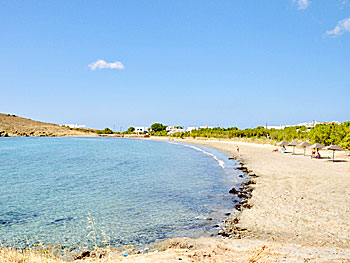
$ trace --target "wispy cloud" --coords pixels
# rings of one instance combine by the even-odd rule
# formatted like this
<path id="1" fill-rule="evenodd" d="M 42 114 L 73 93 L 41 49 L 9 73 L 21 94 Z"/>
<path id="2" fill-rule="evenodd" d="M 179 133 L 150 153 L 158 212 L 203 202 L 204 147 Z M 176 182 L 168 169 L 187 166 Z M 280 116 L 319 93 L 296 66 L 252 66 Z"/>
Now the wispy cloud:
<path id="1" fill-rule="evenodd" d="M 346 32 L 350 32 L 350 18 L 345 18 L 345 19 L 338 21 L 337 25 L 331 30 L 328 30 L 326 31 L 326 35 L 331 36 L 338 36 L 344 34 Z"/>
<path id="2" fill-rule="evenodd" d="M 115 62 L 111 62 L 109 63 L 101 59 L 88 65 L 88 68 L 89 66 L 91 70 L 102 69 L 118 69 L 123 70 L 125 67 L 122 62 L 117 61 Z"/>
<path id="3" fill-rule="evenodd" d="M 310 4 L 310 0 L 293 0 L 297 5 L 299 10 L 304 10 L 308 8 Z"/>

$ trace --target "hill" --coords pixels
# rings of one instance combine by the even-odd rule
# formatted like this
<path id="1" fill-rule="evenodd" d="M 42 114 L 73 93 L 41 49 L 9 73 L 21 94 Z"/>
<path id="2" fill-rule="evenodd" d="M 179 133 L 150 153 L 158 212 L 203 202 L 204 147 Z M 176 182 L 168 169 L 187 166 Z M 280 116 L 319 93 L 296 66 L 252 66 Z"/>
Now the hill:
<path id="1" fill-rule="evenodd" d="M 46 123 L 32 120 L 30 119 L 19 117 L 15 115 L 8 114 L 4 114 L 0 113 L 0 137 L 31 136 L 43 137 L 50 136 L 48 137 L 65 136 L 94 136 L 95 132 L 91 130 L 73 129 L 55 124 Z"/>

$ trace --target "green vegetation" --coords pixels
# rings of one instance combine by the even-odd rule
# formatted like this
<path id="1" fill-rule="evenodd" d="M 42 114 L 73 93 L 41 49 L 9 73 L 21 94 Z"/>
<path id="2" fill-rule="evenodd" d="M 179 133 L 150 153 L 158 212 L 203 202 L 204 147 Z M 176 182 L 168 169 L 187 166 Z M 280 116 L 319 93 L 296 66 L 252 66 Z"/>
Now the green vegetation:
<path id="1" fill-rule="evenodd" d="M 110 128 L 106 128 L 103 130 L 96 130 L 96 133 L 99 134 L 113 134 L 114 133 Z"/>
<path id="2" fill-rule="evenodd" d="M 197 130 L 192 130 L 191 132 L 177 133 L 173 134 L 174 137 L 192 137 L 217 138 L 230 139 L 234 138 L 251 139 L 268 139 L 275 142 L 285 140 L 290 142 L 294 140 L 299 141 L 307 141 L 311 143 L 321 143 L 327 146 L 333 144 L 338 145 L 346 149 L 350 150 L 350 122 L 346 122 L 338 125 L 333 123 L 331 124 L 319 124 L 314 127 L 310 128 L 303 126 L 299 126 L 287 127 L 281 130 L 275 129 L 266 129 L 261 126 L 251 129 L 250 128 L 242 130 L 236 127 L 226 128 L 222 128 L 218 127 L 214 128 L 209 128 Z"/>
<path id="3" fill-rule="evenodd" d="M 167 136 L 167 132 L 166 130 L 167 126 L 160 123 L 155 123 L 151 125 L 151 129 L 153 133 L 153 135 L 158 136 Z"/>
<path id="4" fill-rule="evenodd" d="M 129 127 L 127 131 L 129 133 L 133 133 L 135 130 L 135 128 L 133 127 Z"/>
<path id="5" fill-rule="evenodd" d="M 155 123 L 151 125 L 151 130 L 155 132 L 160 132 L 165 131 L 167 126 L 164 125 L 160 123 Z"/>

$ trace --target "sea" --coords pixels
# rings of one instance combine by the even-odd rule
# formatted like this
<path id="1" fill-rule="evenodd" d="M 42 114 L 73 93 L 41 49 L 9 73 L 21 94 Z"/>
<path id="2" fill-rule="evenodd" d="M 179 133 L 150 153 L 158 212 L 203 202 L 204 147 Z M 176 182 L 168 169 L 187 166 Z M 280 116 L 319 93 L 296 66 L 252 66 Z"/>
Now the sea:
<path id="1" fill-rule="evenodd" d="M 223 220 L 236 212 L 233 208 L 234 195 L 229 194 L 229 190 L 240 185 L 244 179 L 241 172 L 235 169 L 239 164 L 222 153 L 210 148 L 175 142 L 116 138 L 89 138 L 67 137 L 59 138 L 25 137 L 0 138 L 0 243 L 4 246 L 24 247 L 30 245 L 40 244 L 56 246 L 72 251 L 76 251 L 97 246 L 108 246 L 116 247 L 131 246 L 138 249 L 142 249 L 157 241 L 175 237 L 194 237 L 216 235 L 221 229 Z"/>

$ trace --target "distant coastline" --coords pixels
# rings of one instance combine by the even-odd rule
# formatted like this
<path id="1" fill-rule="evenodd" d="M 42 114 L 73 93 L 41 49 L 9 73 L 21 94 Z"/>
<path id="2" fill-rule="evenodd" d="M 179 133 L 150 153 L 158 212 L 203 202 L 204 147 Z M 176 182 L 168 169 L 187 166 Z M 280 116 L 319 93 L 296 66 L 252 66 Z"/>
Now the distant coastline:
<path id="1" fill-rule="evenodd" d="M 66 127 L 55 124 L 47 123 L 36 121 L 30 119 L 24 118 L 11 114 L 4 114 L 0 113 L 0 137 L 51 137 L 74 136 L 97 136 L 94 130 L 86 129 L 78 129 Z"/>

